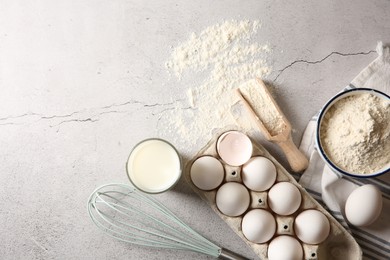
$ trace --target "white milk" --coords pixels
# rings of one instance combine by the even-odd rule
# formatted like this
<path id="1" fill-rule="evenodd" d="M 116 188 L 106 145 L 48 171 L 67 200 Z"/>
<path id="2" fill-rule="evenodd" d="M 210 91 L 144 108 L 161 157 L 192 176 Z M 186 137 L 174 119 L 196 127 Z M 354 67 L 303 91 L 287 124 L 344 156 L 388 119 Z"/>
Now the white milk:
<path id="1" fill-rule="evenodd" d="M 164 191 L 170 188 L 177 182 L 181 175 L 181 163 L 179 155 L 172 145 L 160 139 L 148 139 L 137 145 L 131 153 L 127 163 L 127 170 L 129 178 L 134 185 L 141 190 L 151 193 L 156 193 Z"/>

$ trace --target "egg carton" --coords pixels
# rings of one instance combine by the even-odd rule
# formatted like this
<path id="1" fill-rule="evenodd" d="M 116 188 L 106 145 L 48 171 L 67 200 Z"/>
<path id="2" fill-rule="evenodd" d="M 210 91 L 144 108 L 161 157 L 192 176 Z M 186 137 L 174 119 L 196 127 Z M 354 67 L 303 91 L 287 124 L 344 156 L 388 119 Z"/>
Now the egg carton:
<path id="1" fill-rule="evenodd" d="M 267 252 L 269 243 L 272 239 L 266 243 L 260 244 L 254 243 L 248 240 L 244 235 L 241 229 L 241 225 L 243 217 L 247 212 L 253 209 L 265 209 L 274 215 L 276 222 L 276 231 L 274 236 L 285 235 L 289 235 L 294 237 L 302 244 L 304 259 L 316 260 L 317 259 L 338 259 L 342 260 L 349 259 L 362 259 L 362 252 L 359 246 L 350 233 L 313 198 L 288 172 L 263 146 L 258 143 L 254 142 L 253 138 L 242 130 L 231 127 L 230 128 L 218 131 L 205 147 L 200 150 L 186 165 L 184 174 L 187 181 L 193 189 L 230 227 L 255 253 L 261 259 L 267 259 Z M 272 161 L 277 170 L 277 175 L 275 183 L 287 181 L 295 185 L 300 191 L 302 198 L 301 204 L 298 210 L 291 215 L 287 216 L 276 215 L 269 207 L 267 203 L 267 191 L 261 192 L 253 191 L 249 189 L 251 200 L 249 208 L 241 215 L 237 217 L 231 217 L 223 214 L 218 208 L 216 204 L 216 195 L 218 188 L 227 182 L 235 182 L 242 183 L 241 172 L 241 166 L 230 166 L 223 161 L 218 154 L 217 149 L 217 139 L 224 133 L 229 131 L 239 131 L 245 134 L 251 139 L 253 147 L 252 156 L 262 156 L 267 158 Z M 328 218 L 330 225 L 330 232 L 326 240 L 317 245 L 307 244 L 300 241 L 294 232 L 294 219 L 299 213 L 307 209 L 315 209 L 320 211 Z M 216 189 L 209 191 L 205 191 L 198 188 L 194 185 L 191 179 L 190 174 L 191 167 L 194 161 L 200 157 L 205 155 L 212 156 L 218 159 L 224 167 L 225 173 L 224 180 Z"/>

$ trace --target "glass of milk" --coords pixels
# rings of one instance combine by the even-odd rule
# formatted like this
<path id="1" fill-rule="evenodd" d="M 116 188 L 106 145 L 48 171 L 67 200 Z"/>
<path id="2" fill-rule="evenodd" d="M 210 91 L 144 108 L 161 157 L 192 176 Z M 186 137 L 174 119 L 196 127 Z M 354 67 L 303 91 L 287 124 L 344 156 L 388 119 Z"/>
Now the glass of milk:
<path id="1" fill-rule="evenodd" d="M 160 193 L 168 190 L 174 186 L 178 181 L 182 173 L 182 163 L 179 154 L 173 145 L 164 140 L 156 138 L 152 138 L 141 141 L 133 148 L 128 159 L 126 167 L 127 173 L 131 183 L 138 189 L 147 193 Z"/>

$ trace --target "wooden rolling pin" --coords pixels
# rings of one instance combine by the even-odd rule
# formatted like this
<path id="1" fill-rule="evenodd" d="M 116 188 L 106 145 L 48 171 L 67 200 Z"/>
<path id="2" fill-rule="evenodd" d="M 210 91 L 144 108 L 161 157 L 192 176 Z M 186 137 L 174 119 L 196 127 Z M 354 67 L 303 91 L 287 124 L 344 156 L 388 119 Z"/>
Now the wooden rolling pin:
<path id="1" fill-rule="evenodd" d="M 255 120 L 256 124 L 267 140 L 278 144 L 285 154 L 290 165 L 293 171 L 297 172 L 301 172 L 308 167 L 308 160 L 292 141 L 291 132 L 291 125 L 282 112 L 265 85 L 262 80 L 257 78 L 249 81 L 245 83 L 236 89 L 237 93 L 244 105 L 247 109 L 251 118 Z"/>

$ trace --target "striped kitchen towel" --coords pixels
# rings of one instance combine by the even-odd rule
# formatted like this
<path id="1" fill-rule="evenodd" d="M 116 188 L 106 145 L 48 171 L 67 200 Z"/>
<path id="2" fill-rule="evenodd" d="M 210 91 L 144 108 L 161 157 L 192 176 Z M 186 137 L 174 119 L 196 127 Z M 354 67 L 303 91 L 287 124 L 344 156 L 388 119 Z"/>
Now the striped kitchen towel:
<path id="1" fill-rule="evenodd" d="M 345 177 L 341 178 L 325 165 L 318 152 L 315 144 L 316 128 L 316 120 L 318 115 L 316 114 L 308 124 L 301 141 L 300 148 L 310 159 L 309 166 L 300 178 L 299 183 L 337 219 L 353 236 L 360 246 L 363 252 L 363 259 L 390 259 L 390 172 L 379 177 L 365 179 Z M 382 213 L 377 221 L 373 224 L 367 227 L 356 227 L 351 225 L 346 221 L 344 213 L 344 207 L 346 199 L 353 190 L 362 185 L 372 183 L 382 191 L 383 205 Z M 358 75 L 344 90 L 352 88 L 361 88 L 363 87 L 376 89 L 390 95 L 390 46 L 384 47 L 380 42 L 377 47 L 378 57 L 362 71 Z M 363 211 L 365 205 L 361 205 Z"/>

